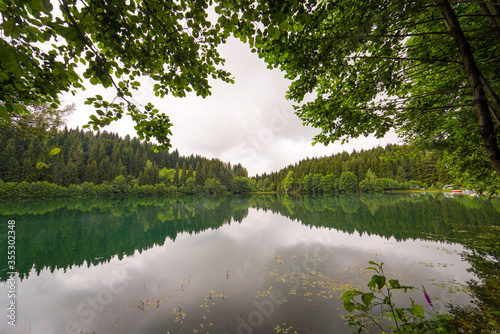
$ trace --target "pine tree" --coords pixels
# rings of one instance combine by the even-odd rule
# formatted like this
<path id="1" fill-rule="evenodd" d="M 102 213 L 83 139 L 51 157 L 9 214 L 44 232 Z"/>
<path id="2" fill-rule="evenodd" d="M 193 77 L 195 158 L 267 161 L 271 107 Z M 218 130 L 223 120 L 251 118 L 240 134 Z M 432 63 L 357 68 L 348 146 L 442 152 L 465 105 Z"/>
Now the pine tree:
<path id="1" fill-rule="evenodd" d="M 177 162 L 175 166 L 175 171 L 173 179 L 173 183 L 175 187 L 179 187 L 180 186 L 179 173 L 179 163 Z"/>
<path id="2" fill-rule="evenodd" d="M 7 143 L 0 157 L 0 177 L 3 181 L 8 182 L 20 181 L 19 176 L 19 164 L 17 158 L 17 154 L 16 143 L 14 138 L 10 138 Z"/>
<path id="3" fill-rule="evenodd" d="M 199 162 L 197 162 L 195 170 L 195 184 L 201 186 L 205 185 L 204 184 L 202 172 L 201 166 Z"/>
<path id="4" fill-rule="evenodd" d="M 89 182 L 96 184 L 99 182 L 99 171 L 98 166 L 95 160 L 92 160 L 91 162 L 87 164 L 86 170 L 85 172 L 84 181 Z"/>
<path id="5" fill-rule="evenodd" d="M 403 183 L 408 180 L 406 180 L 406 174 L 403 167 L 400 165 L 397 170 L 396 175 L 396 181 L 400 183 Z"/>
<path id="6" fill-rule="evenodd" d="M 109 157 L 107 157 L 99 163 L 99 181 L 102 182 L 109 182 L 113 181 L 114 177 L 113 169 L 110 161 Z"/>
<path id="7" fill-rule="evenodd" d="M 182 167 L 180 179 L 181 185 L 184 185 L 187 179 L 187 173 L 186 162 L 184 161 L 182 165 Z"/>

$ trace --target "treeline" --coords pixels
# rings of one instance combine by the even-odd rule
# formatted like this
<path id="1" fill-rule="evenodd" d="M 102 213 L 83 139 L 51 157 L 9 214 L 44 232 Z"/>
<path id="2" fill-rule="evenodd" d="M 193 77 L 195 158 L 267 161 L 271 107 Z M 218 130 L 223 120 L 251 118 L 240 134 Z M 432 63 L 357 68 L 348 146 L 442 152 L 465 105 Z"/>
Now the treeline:
<path id="1" fill-rule="evenodd" d="M 365 192 L 404 189 L 437 188 L 441 189 L 444 184 L 452 183 L 450 176 L 444 172 L 442 164 L 442 155 L 438 152 L 418 151 L 409 146 L 388 145 L 384 148 L 380 147 L 368 150 L 354 151 L 350 154 L 345 152 L 327 157 L 306 159 L 273 173 L 258 175 L 254 178 L 256 182 L 256 189 L 263 191 L 275 190 L 279 192 L 294 193 L 329 193 L 342 192 L 346 193 L 361 191 Z"/>
<path id="2" fill-rule="evenodd" d="M 177 150 L 170 153 L 165 151 L 153 152 L 152 145 L 128 136 L 122 138 L 115 134 L 104 131 L 95 133 L 76 129 L 65 129 L 61 131 L 51 130 L 46 139 L 42 140 L 35 138 L 22 138 L 13 131 L 11 136 L 0 136 L 0 181 L 0 192 L 5 197 L 87 196 L 130 195 L 166 195 L 178 192 L 189 193 L 222 193 L 227 191 L 238 192 L 248 191 L 248 171 L 239 164 L 233 166 L 218 159 L 209 159 L 198 156 L 181 156 Z M 48 165 L 48 169 L 36 169 L 37 162 L 43 162 Z M 56 147 L 61 149 L 60 154 L 49 156 L 50 150 Z"/>
<path id="3" fill-rule="evenodd" d="M 199 156 L 180 156 L 179 151 L 154 153 L 152 145 L 128 136 L 121 138 L 117 134 L 106 132 L 93 132 L 66 128 L 62 131 L 52 130 L 43 140 L 18 136 L 14 133 L 10 136 L 0 136 L 0 197 L 148 196 L 165 196 L 177 194 L 199 194 L 242 193 L 259 191 L 293 193 L 332 193 L 375 192 L 400 189 L 442 188 L 444 184 L 454 183 L 449 175 L 443 171 L 441 153 L 417 150 L 409 146 L 390 145 L 369 150 L 349 153 L 345 152 L 328 157 L 306 159 L 272 174 L 264 174 L 249 178 L 247 170 L 240 164 L 232 166 L 217 159 L 209 159 Z M 50 157 L 49 152 L 56 147 L 61 151 L 56 155 Z M 36 169 L 38 162 L 45 162 L 48 168 Z"/>

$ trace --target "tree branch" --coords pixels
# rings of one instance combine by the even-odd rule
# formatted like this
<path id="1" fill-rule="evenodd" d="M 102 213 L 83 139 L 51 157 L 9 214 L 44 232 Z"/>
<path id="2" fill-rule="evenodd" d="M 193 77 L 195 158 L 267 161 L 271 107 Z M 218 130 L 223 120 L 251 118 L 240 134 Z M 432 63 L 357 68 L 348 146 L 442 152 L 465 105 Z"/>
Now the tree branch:
<path id="1" fill-rule="evenodd" d="M 344 58 L 357 59 L 375 59 L 396 60 L 417 61 L 419 61 L 423 63 L 432 63 L 436 62 L 447 63 L 456 63 L 461 64 L 461 62 L 457 61 L 442 59 L 436 59 L 432 58 L 426 59 L 417 58 L 401 57 L 394 57 L 374 56 L 348 56 Z"/>
<path id="2" fill-rule="evenodd" d="M 487 80 L 481 75 L 480 79 L 482 84 L 483 85 L 486 92 L 490 98 L 491 100 L 490 110 L 492 113 L 496 121 L 500 124 L 500 115 L 499 117 L 500 109 L 500 99 Z"/>
<path id="3" fill-rule="evenodd" d="M 500 40 L 500 27 L 496 19 L 495 20 L 495 16 L 491 15 L 488 5 L 483 3 L 478 3 L 481 8 L 481 9 L 487 18 L 487 19 L 492 30 L 497 39 Z"/>

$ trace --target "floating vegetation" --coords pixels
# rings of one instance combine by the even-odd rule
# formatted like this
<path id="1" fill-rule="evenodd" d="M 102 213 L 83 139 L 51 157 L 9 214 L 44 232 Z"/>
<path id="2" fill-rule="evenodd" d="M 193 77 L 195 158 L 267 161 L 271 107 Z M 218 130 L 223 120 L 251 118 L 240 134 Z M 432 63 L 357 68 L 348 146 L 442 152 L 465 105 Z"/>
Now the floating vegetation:
<path id="1" fill-rule="evenodd" d="M 123 319 L 120 318 L 115 319 L 117 320 L 111 321 L 109 322 L 115 325 L 115 327 L 119 325 L 117 324 Z"/>
<path id="2" fill-rule="evenodd" d="M 239 292 L 235 289 L 228 293 L 226 293 L 226 291 L 219 289 L 215 290 L 217 291 L 211 290 L 209 291 L 207 296 L 204 297 L 205 303 L 200 305 L 200 307 L 208 307 L 208 302 L 209 300 L 222 299 L 222 300 L 226 299 L 229 295 L 236 294 Z"/>
<path id="3" fill-rule="evenodd" d="M 274 258 L 277 263 L 280 264 L 284 263 L 280 255 L 279 254 L 275 254 L 277 255 L 274 255 Z"/>
<path id="4" fill-rule="evenodd" d="M 232 317 L 233 321 L 226 324 L 244 330 L 251 320 L 255 322 L 257 318 L 248 318 L 263 310 L 254 305 L 273 305 L 272 309 L 281 308 L 280 313 L 290 314 L 297 307 L 304 307 L 304 312 L 326 312 L 333 304 L 339 311 L 338 305 L 341 295 L 346 291 L 361 288 L 370 276 L 366 268 L 356 265 L 332 266 L 327 259 L 329 255 L 320 256 L 321 252 L 311 252 L 296 255 L 272 253 L 268 255 L 267 262 L 260 264 L 264 275 L 261 285 L 251 290 L 244 288 L 242 296 L 235 299 L 234 295 L 239 293 L 233 284 L 244 284 L 246 279 L 245 273 L 252 274 L 255 268 L 238 266 L 230 267 L 226 270 L 226 277 L 217 274 L 221 287 L 207 290 L 205 296 L 196 295 L 196 290 L 186 289 L 191 281 L 191 274 L 185 274 L 181 281 L 172 286 L 178 286 L 167 297 L 155 298 L 151 296 L 134 296 L 139 303 L 134 307 L 129 307 L 126 311 L 144 311 L 150 309 L 158 309 L 162 303 L 169 301 L 164 307 L 165 312 L 175 315 L 168 318 L 170 323 L 167 328 L 171 331 L 172 322 L 182 324 L 174 333 L 209 333 L 219 329 L 221 319 L 221 312 L 228 313 L 228 307 L 233 316 L 228 314 L 223 317 Z M 284 333 L 302 333 L 305 329 L 302 324 L 295 325 L 291 319 L 276 318 L 276 322 L 267 324 L 267 332 Z M 434 285 L 443 288 L 447 288 L 449 292 L 466 292 L 465 287 L 457 282 L 445 282 L 439 283 L 434 281 Z M 184 304 L 183 299 L 200 299 L 200 309 L 192 309 L 190 304 Z M 145 284 L 136 287 L 146 293 L 153 288 Z M 401 277 L 402 281 L 412 277 L 388 273 L 393 277 Z M 244 306 L 245 299 L 249 297 L 248 304 Z M 116 327 L 121 319 L 117 319 L 114 323 Z M 233 275 L 228 282 L 231 270 Z M 188 321 L 186 313 L 191 314 Z M 282 266 L 285 262 L 290 265 Z M 447 267 L 439 263 L 438 266 Z M 431 297 L 433 301 L 437 297 Z"/>
<path id="5" fill-rule="evenodd" d="M 444 281 L 440 283 L 433 283 L 433 285 L 437 286 L 443 289 L 446 289 L 446 292 L 453 294 L 460 292 L 463 293 L 470 293 L 470 291 L 469 287 L 465 284 L 459 283 L 454 279 L 451 281 Z"/>
<path id="6" fill-rule="evenodd" d="M 139 305 L 135 307 L 129 307 L 128 306 L 127 311 L 136 311 L 140 310 L 143 311 L 152 308 L 156 308 L 158 309 L 160 305 L 161 304 L 166 302 L 165 298 L 162 295 L 162 297 L 155 300 L 151 300 L 145 299 L 147 300 L 141 300 Z"/>
<path id="7" fill-rule="evenodd" d="M 288 325 L 287 322 L 282 322 L 284 323 L 275 326 L 274 329 L 276 333 L 291 334 L 298 334 L 297 330 L 295 330 L 293 325 Z"/>
<path id="8" fill-rule="evenodd" d="M 442 268 L 446 268 L 450 266 L 454 266 L 453 264 L 441 263 L 440 262 L 436 263 L 421 261 L 420 262 L 414 261 L 409 262 L 413 265 L 414 264 L 418 264 L 426 267 L 435 268 L 433 267 Z"/>
<path id="9" fill-rule="evenodd" d="M 175 315 L 176 315 L 174 322 L 177 322 L 184 323 L 185 319 L 187 315 L 186 312 L 183 311 L 180 305 L 178 305 L 178 309 L 175 307 L 173 307 L 173 310 L 169 312 Z"/>

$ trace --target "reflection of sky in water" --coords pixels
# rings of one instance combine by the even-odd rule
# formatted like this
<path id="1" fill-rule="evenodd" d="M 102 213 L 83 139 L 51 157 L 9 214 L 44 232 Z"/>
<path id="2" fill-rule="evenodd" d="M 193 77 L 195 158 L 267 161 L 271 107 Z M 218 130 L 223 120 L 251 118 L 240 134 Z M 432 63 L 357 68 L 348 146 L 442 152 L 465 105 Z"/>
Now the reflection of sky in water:
<path id="1" fill-rule="evenodd" d="M 237 333 L 249 333 L 249 316 L 258 309 L 254 301 L 269 300 L 269 296 L 256 298 L 253 294 L 267 290 L 271 285 L 285 294 L 287 302 L 275 306 L 269 318 L 262 316 L 262 324 L 250 329 L 255 333 L 270 333 L 275 324 L 286 321 L 300 327 L 314 328 L 318 332 L 329 330 L 352 332 L 339 317 L 342 308 L 338 291 L 335 298 L 328 299 L 318 296 L 319 289 L 311 288 L 315 298 L 288 295 L 288 287 L 267 274 L 275 269 L 278 277 L 294 267 L 304 268 L 303 263 L 313 264 L 316 270 L 335 280 L 347 279 L 364 286 L 368 275 L 354 274 L 358 267 L 366 267 L 369 260 L 384 262 L 387 272 L 400 274 L 402 280 L 418 286 L 423 283 L 432 296 L 461 303 L 468 302 L 463 294 L 451 294 L 432 284 L 455 280 L 461 284 L 472 277 L 465 271 L 469 265 L 460 260 L 461 246 L 427 241 L 398 241 L 377 236 L 350 234 L 324 228 L 310 228 L 280 215 L 249 208 L 249 213 L 242 223 L 232 222 L 216 230 L 209 230 L 196 234 L 181 233 L 174 242 L 168 238 L 162 247 L 157 246 L 119 261 L 116 256 L 108 263 L 96 266 L 57 270 L 53 273 L 44 270 L 39 276 L 33 274 L 18 284 L 18 325 L 14 328 L 6 326 L 6 321 L 0 322 L 0 333 L 25 333 L 30 327 L 32 333 L 80 333 L 79 327 L 85 333 L 167 333 L 192 333 L 195 329 L 202 333 Z M 172 311 L 180 306 L 186 314 L 185 324 L 174 322 L 176 315 Z M 3 283 L 0 288 L 2 304 L 6 305 L 7 286 Z M 423 296 L 415 295 L 416 303 L 425 304 Z M 277 263 L 276 253 L 283 263 Z M 144 300 L 146 305 L 142 311 L 141 306 Z"/>

